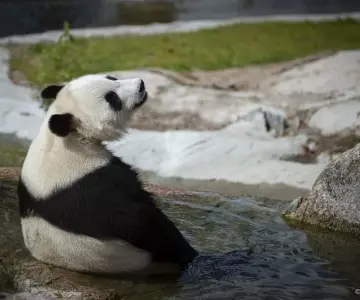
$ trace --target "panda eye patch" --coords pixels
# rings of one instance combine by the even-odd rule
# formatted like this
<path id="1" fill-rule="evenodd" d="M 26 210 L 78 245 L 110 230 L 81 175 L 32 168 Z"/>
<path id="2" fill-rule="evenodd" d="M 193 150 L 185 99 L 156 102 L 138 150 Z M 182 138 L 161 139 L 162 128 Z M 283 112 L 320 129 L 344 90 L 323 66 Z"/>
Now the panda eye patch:
<path id="1" fill-rule="evenodd" d="M 110 76 L 106 76 L 107 79 L 114 81 L 119 80 L 117 78 Z"/>
<path id="2" fill-rule="evenodd" d="M 117 94 L 115 92 L 111 91 L 107 93 L 106 93 L 104 98 L 105 98 L 106 101 L 114 111 L 119 111 L 122 109 L 122 105 L 121 100 Z"/>

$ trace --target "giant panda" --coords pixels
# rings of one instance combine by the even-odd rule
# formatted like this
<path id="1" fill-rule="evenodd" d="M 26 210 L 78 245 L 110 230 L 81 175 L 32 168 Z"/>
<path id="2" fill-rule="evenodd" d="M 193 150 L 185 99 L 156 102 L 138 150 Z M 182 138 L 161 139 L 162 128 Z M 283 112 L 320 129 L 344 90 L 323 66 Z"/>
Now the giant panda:
<path id="1" fill-rule="evenodd" d="M 198 252 L 190 245 L 173 223 L 155 204 L 153 195 L 145 190 L 137 172 L 129 165 L 111 153 L 102 143 L 121 138 L 132 115 L 147 99 L 147 92 L 143 81 L 139 78 L 120 80 L 111 76 L 91 74 L 79 77 L 63 85 L 49 85 L 40 92 L 43 99 L 54 99 L 48 110 L 37 135 L 29 147 L 22 169 L 18 185 L 18 194 L 23 240 L 26 247 L 34 258 L 40 261 L 64 268 L 82 272 L 116 274 L 131 273 L 152 274 L 181 272 L 198 256 Z"/>

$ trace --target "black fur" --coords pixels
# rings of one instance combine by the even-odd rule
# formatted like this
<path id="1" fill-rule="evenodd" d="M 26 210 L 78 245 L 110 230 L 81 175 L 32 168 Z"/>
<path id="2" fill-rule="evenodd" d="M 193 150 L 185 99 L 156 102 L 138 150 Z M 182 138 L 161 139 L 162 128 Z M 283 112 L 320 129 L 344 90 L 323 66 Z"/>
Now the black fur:
<path id="1" fill-rule="evenodd" d="M 115 111 L 120 111 L 122 108 L 122 104 L 121 100 L 117 94 L 115 92 L 111 91 L 107 93 L 106 92 L 105 99 L 109 104 L 111 108 Z"/>
<path id="2" fill-rule="evenodd" d="M 141 80 L 140 88 L 139 89 L 140 94 L 141 93 L 145 91 L 145 84 L 143 80 Z"/>
<path id="3" fill-rule="evenodd" d="M 49 122 L 49 129 L 55 134 L 61 137 L 64 137 L 68 135 L 73 129 L 73 115 L 69 113 L 64 113 L 66 114 L 55 114 L 50 117 Z"/>
<path id="4" fill-rule="evenodd" d="M 111 163 L 87 175 L 66 188 L 58 190 L 45 199 L 35 199 L 29 192 L 21 178 L 18 187 L 18 193 L 20 214 L 22 218 L 35 215 L 44 219 L 55 226 L 69 232 L 81 234 L 103 240 L 120 239 L 151 253 L 154 261 L 177 263 L 180 267 L 184 268 L 197 256 L 197 252 L 189 244 L 175 226 L 154 203 L 152 194 L 144 190 L 136 172 L 128 165 L 115 156 Z"/>
<path id="5" fill-rule="evenodd" d="M 143 105 L 147 100 L 148 96 L 148 94 L 146 93 L 140 102 L 139 102 L 134 105 L 133 109 L 137 109 Z"/>
<path id="6" fill-rule="evenodd" d="M 55 99 L 60 90 L 65 86 L 62 85 L 50 85 L 48 86 L 42 90 L 41 95 L 42 98 L 45 99 Z"/>
<path id="7" fill-rule="evenodd" d="M 118 80 L 118 79 L 112 76 L 108 76 L 110 75 L 106 76 L 107 79 L 114 81 Z"/>

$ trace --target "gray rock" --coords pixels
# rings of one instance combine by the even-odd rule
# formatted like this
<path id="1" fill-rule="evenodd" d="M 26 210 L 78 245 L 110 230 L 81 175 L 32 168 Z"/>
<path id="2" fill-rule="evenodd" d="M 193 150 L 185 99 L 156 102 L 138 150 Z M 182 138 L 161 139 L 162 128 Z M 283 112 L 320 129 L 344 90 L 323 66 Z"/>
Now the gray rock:
<path id="1" fill-rule="evenodd" d="M 311 118 L 308 125 L 321 131 L 322 135 L 330 135 L 338 133 L 347 129 L 354 129 L 358 122 L 358 115 L 360 111 L 360 99 L 357 98 L 346 102 L 339 103 L 319 109 Z"/>
<path id="2" fill-rule="evenodd" d="M 314 225 L 319 227 L 350 234 L 360 238 L 360 143 L 357 146 L 339 155 L 331 162 L 327 166 L 321 173 L 315 182 L 312 190 L 307 196 L 295 199 L 287 208 L 283 215 L 288 219 L 297 222 Z"/>
<path id="3" fill-rule="evenodd" d="M 355 50 L 353 51 L 341 51 L 335 54 L 307 64 L 298 66 L 281 73 L 273 78 L 269 78 L 268 80 L 273 81 L 272 92 L 288 95 L 295 94 L 318 94 L 326 95 L 330 97 L 334 96 L 338 97 L 345 94 L 348 96 L 356 94 L 359 94 L 360 88 L 359 84 L 358 84 L 360 76 L 359 69 L 360 63 L 359 59 L 360 55 L 360 51 Z"/>
<path id="4" fill-rule="evenodd" d="M 41 296 L 36 296 L 29 294 L 31 293 L 27 293 L 23 292 L 25 293 L 17 293 L 13 294 L 5 293 L 0 293 L 0 299 L 11 300 L 50 300 L 47 298 L 45 298 Z"/>

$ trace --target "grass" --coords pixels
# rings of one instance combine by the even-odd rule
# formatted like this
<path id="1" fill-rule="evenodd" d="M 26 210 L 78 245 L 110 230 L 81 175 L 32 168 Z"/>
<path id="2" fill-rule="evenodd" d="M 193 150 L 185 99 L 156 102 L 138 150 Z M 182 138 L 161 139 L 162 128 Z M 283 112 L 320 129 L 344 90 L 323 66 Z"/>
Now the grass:
<path id="1" fill-rule="evenodd" d="M 10 167 L 21 166 L 24 160 L 26 155 L 26 151 L 24 149 L 16 147 L 8 146 L 0 146 L 0 167 Z"/>
<path id="2" fill-rule="evenodd" d="M 316 23 L 306 22 L 293 23 L 279 22 L 271 22 L 256 24 L 239 24 L 189 33 L 173 33 L 149 36 L 129 36 L 105 38 L 73 38 L 67 28 L 63 37 L 57 44 L 41 43 L 32 45 L 12 47 L 13 53 L 10 63 L 11 69 L 19 71 L 24 74 L 30 83 L 39 86 L 49 83 L 67 81 L 82 74 L 113 71 L 117 70 L 159 67 L 179 71 L 186 71 L 194 69 L 211 70 L 290 60 L 325 51 L 360 48 L 360 22 L 349 19 Z"/>

